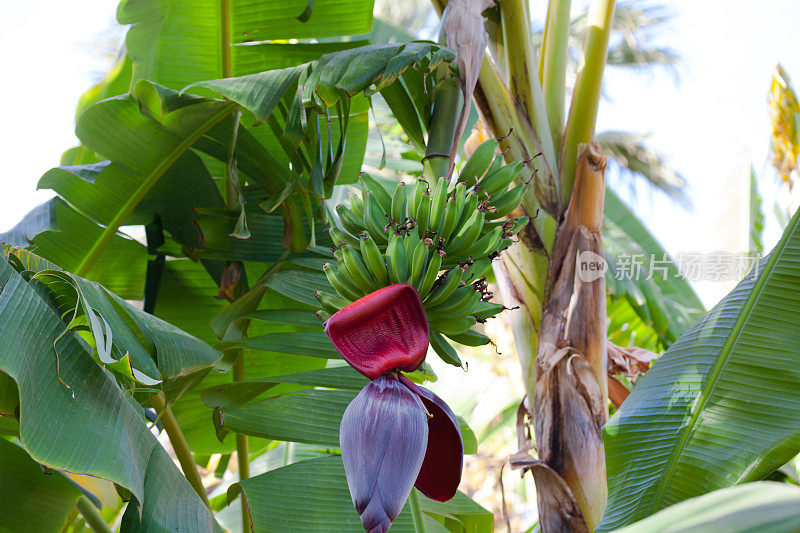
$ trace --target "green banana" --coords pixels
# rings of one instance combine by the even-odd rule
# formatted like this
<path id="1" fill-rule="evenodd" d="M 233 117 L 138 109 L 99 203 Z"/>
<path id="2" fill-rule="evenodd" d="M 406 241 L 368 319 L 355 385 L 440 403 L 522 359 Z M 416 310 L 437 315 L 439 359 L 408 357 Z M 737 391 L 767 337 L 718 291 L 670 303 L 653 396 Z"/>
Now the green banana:
<path id="1" fill-rule="evenodd" d="M 465 202 L 460 214 L 459 219 L 456 224 L 456 228 L 462 229 L 468 220 L 477 209 L 479 199 L 478 192 L 472 191 L 466 194 Z"/>
<path id="2" fill-rule="evenodd" d="M 325 311 L 319 310 L 317 311 L 316 311 L 315 315 L 319 320 L 323 322 L 327 321 L 330 317 L 331 315 Z"/>
<path id="3" fill-rule="evenodd" d="M 481 293 L 471 286 L 467 286 L 456 289 L 453 294 L 442 303 L 429 309 L 426 312 L 430 321 L 445 321 L 469 315 L 477 303 L 481 298 Z"/>
<path id="4" fill-rule="evenodd" d="M 363 219 L 364 207 L 364 203 L 361 197 L 354 193 L 349 196 L 350 204 L 350 208 L 353 213 L 360 218 Z"/>
<path id="5" fill-rule="evenodd" d="M 521 184 L 510 190 L 492 196 L 489 202 L 491 206 L 495 208 L 494 212 L 487 212 L 487 219 L 492 220 L 504 217 L 508 215 L 519 206 L 523 198 L 527 188 L 526 184 Z"/>
<path id="6" fill-rule="evenodd" d="M 443 321 L 430 321 L 430 329 L 437 331 L 445 335 L 456 335 L 465 332 L 476 324 L 476 318 L 473 316 L 468 316 L 458 319 L 450 319 Z"/>
<path id="7" fill-rule="evenodd" d="M 480 210 L 475 210 L 472 215 L 459 231 L 447 248 L 448 256 L 457 257 L 461 256 L 464 252 L 471 248 L 478 238 L 484 221 L 484 212 Z"/>
<path id="8" fill-rule="evenodd" d="M 439 236 L 446 241 L 449 238 L 456 226 L 455 225 L 460 214 L 460 208 L 458 205 L 458 201 L 454 198 L 450 198 L 446 205 L 444 215 L 438 229 Z"/>
<path id="9" fill-rule="evenodd" d="M 336 272 L 337 269 L 329 263 L 326 263 L 323 267 L 323 271 L 332 287 L 336 290 L 337 293 L 343 297 L 354 301 L 365 294 L 347 280 L 347 276 L 340 276 L 341 272 Z"/>
<path id="10" fill-rule="evenodd" d="M 500 304 L 488 302 L 478 302 L 471 315 L 480 320 L 484 320 L 493 316 L 499 313 L 504 310 L 504 306 Z"/>
<path id="11" fill-rule="evenodd" d="M 343 261 L 350 276 L 350 281 L 367 294 L 381 287 L 372 277 L 362 259 L 358 251 L 353 247 L 349 246 L 345 246 L 342 250 L 343 254 Z"/>
<path id="12" fill-rule="evenodd" d="M 504 227 L 504 234 L 509 235 L 516 235 L 526 226 L 529 221 L 529 217 L 525 216 L 521 216 L 516 218 L 510 219 L 514 223 Z"/>
<path id="13" fill-rule="evenodd" d="M 368 234 L 364 234 L 360 243 L 360 251 L 368 270 L 373 277 L 377 280 L 379 285 L 384 286 L 388 284 L 389 279 L 385 264 L 380 250 L 372 237 Z"/>
<path id="14" fill-rule="evenodd" d="M 488 174 L 481 179 L 476 185 L 476 189 L 482 190 L 491 195 L 493 195 L 506 190 L 507 188 L 520 173 L 524 165 L 522 162 L 516 162 L 503 166 L 492 174 Z"/>
<path id="15" fill-rule="evenodd" d="M 430 261 L 428 263 L 425 273 L 417 287 L 420 296 L 424 299 L 430 291 L 438 277 L 438 273 L 441 267 L 443 259 L 439 252 L 433 249 Z"/>
<path id="16" fill-rule="evenodd" d="M 389 238 L 389 242 L 387 246 L 386 253 L 387 265 L 390 279 L 392 283 L 400 283 L 405 281 L 408 276 L 408 264 L 404 244 L 401 237 L 393 233 Z"/>
<path id="17" fill-rule="evenodd" d="M 313 294 L 321 305 L 324 311 L 330 314 L 334 314 L 339 310 L 352 302 L 341 296 L 327 293 L 321 291 L 317 291 Z"/>
<path id="18" fill-rule="evenodd" d="M 383 211 L 387 213 L 390 212 L 391 206 L 391 197 L 381 183 L 367 173 L 361 173 L 359 177 L 362 187 L 362 194 L 368 191 L 372 192 L 381 206 Z"/>
<path id="19" fill-rule="evenodd" d="M 447 336 L 452 340 L 462 345 L 476 347 L 491 343 L 490 338 L 484 334 L 470 329 L 470 330 L 460 334 L 455 334 L 452 336 Z"/>
<path id="20" fill-rule="evenodd" d="M 423 241 L 419 240 L 415 247 L 411 256 L 411 269 L 410 274 L 406 282 L 411 285 L 415 285 L 421 274 L 426 262 L 428 253 L 428 246 Z"/>
<path id="21" fill-rule="evenodd" d="M 336 210 L 343 228 L 353 235 L 357 235 L 366 228 L 365 227 L 363 220 L 355 215 L 350 209 L 342 204 L 336 205 Z"/>
<path id="22" fill-rule="evenodd" d="M 420 238 L 424 238 L 426 232 L 429 226 L 430 206 L 431 199 L 430 195 L 426 190 L 422 195 L 418 208 L 416 212 L 417 231 Z"/>
<path id="23" fill-rule="evenodd" d="M 444 362 L 459 367 L 463 365 L 456 351 L 442 335 L 435 331 L 430 331 L 430 345 Z"/>
<path id="24" fill-rule="evenodd" d="M 405 183 L 400 182 L 398 185 L 392 197 L 391 206 L 391 216 L 393 220 L 398 222 L 402 221 L 405 216 L 406 202 L 406 195 L 405 191 L 406 187 Z"/>
<path id="25" fill-rule="evenodd" d="M 365 215 L 364 220 L 368 231 L 379 244 L 385 244 L 387 241 L 387 236 L 386 225 L 388 221 L 386 216 L 386 212 L 382 207 L 372 191 L 365 193 Z"/>
<path id="26" fill-rule="evenodd" d="M 447 274 L 445 278 L 439 286 L 434 289 L 425 301 L 425 308 L 428 309 L 433 307 L 445 301 L 458 287 L 461 281 L 462 271 L 459 267 L 453 267 Z"/>
<path id="27" fill-rule="evenodd" d="M 477 279 L 485 275 L 491 267 L 491 260 L 487 258 L 483 258 L 475 261 L 471 266 L 469 266 L 462 276 L 462 280 L 467 283 L 471 283 Z"/>
<path id="28" fill-rule="evenodd" d="M 414 219 L 418 218 L 418 211 L 422 196 L 426 191 L 428 187 L 427 182 L 421 178 L 417 179 L 412 196 L 412 200 L 410 205 L 407 210 L 410 217 L 414 218 Z"/>
<path id="29" fill-rule="evenodd" d="M 445 178 L 440 178 L 437 183 L 431 200 L 430 209 L 430 215 L 428 225 L 431 230 L 437 231 L 444 212 L 447 198 L 447 188 L 448 182 Z"/>
<path id="30" fill-rule="evenodd" d="M 481 176 L 483 176 L 493 159 L 495 151 L 498 147 L 499 142 L 495 139 L 489 139 L 478 146 L 462 168 L 459 177 L 459 181 L 463 183 L 468 187 L 473 186 Z"/>
<path id="31" fill-rule="evenodd" d="M 347 243 L 349 245 L 358 245 L 358 239 L 354 237 L 348 233 L 338 228 L 332 226 L 328 229 L 332 240 L 336 246 L 340 246 L 344 243 Z"/>
<path id="32" fill-rule="evenodd" d="M 496 250 L 503 237 L 503 227 L 495 227 L 492 231 L 481 237 L 467 250 L 462 255 L 476 259 L 484 258 Z"/>

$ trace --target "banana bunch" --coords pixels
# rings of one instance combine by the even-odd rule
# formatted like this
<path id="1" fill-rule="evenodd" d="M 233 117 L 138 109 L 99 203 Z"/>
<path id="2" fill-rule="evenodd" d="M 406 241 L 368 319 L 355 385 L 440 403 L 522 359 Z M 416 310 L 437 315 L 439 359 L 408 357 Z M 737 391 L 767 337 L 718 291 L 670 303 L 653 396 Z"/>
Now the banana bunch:
<path id="1" fill-rule="evenodd" d="M 526 190 L 525 183 L 509 188 L 522 169 L 523 163 L 503 164 L 501 155 L 494 156 L 498 142 L 491 138 L 479 146 L 463 167 L 457 180 L 451 182 L 443 178 L 430 182 L 420 178 L 413 186 L 400 183 L 392 195 L 376 180 L 364 172 L 360 177 L 363 195 L 350 195 L 348 207 L 340 203 L 336 208 L 342 227 L 330 227 L 336 264 L 327 263 L 323 269 L 335 293 L 316 292 L 315 296 L 323 309 L 317 315 L 324 320 L 340 309 L 367 294 L 391 284 L 406 283 L 415 287 L 423 300 L 430 325 L 432 347 L 446 362 L 460 366 L 460 359 L 445 337 L 464 345 L 477 346 L 490 342 L 488 337 L 470 329 L 478 322 L 482 322 L 501 311 L 504 306 L 487 301 L 493 296 L 487 289 L 485 275 L 491 267 L 491 260 L 513 243 L 512 239 L 528 222 L 528 217 L 506 218 L 519 205 Z"/>

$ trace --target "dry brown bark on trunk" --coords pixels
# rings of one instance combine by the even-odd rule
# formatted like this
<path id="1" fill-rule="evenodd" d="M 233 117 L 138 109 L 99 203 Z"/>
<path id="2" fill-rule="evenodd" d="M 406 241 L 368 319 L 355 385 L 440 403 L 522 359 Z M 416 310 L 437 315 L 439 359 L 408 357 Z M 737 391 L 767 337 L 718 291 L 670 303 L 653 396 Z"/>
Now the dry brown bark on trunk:
<path id="1" fill-rule="evenodd" d="M 548 269 L 547 302 L 542 318 L 535 364 L 536 376 L 533 415 L 538 457 L 543 464 L 531 466 L 536 483 L 542 530 L 546 532 L 592 530 L 600 520 L 607 495 L 601 428 L 607 419 L 607 371 L 605 279 L 603 273 L 602 220 L 605 184 L 606 159 L 595 145 L 583 145 L 580 151 L 575 183 L 567 212 L 559 227 Z M 576 508 L 582 510 L 584 524 L 574 516 Z"/>

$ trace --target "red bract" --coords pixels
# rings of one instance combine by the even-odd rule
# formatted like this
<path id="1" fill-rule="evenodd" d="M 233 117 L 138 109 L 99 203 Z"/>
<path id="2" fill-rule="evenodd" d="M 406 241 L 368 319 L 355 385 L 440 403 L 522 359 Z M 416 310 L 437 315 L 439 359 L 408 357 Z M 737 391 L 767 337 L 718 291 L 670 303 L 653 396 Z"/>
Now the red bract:
<path id="1" fill-rule="evenodd" d="M 359 299 L 335 313 L 325 322 L 325 331 L 340 354 L 355 369 L 370 379 L 374 379 L 391 370 L 399 369 L 410 372 L 415 370 L 423 363 L 429 343 L 429 327 L 421 298 L 415 288 L 405 283 L 401 283 L 382 288 Z"/>
<path id="2" fill-rule="evenodd" d="M 390 373 L 382 375 L 365 386 L 345 410 L 340 427 L 340 448 L 351 497 L 365 529 L 368 533 L 385 533 L 401 511 L 414 485 L 429 498 L 445 501 L 453 497 L 461 478 L 463 447 L 458 421 L 448 406 L 432 392 L 411 382 L 405 377 Z"/>

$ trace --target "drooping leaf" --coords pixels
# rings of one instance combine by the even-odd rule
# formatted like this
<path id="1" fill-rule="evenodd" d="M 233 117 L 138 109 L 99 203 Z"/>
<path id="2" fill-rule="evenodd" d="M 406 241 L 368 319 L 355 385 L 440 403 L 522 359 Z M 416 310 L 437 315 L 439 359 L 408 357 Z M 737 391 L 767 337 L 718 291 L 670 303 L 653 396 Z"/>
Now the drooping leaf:
<path id="1" fill-rule="evenodd" d="M 141 507 L 141 531 L 169 528 L 175 531 L 212 531 L 216 527 L 211 514 L 148 429 L 140 406 L 105 372 L 95 363 L 75 336 L 64 333 L 64 323 L 39 292 L 14 270 L 6 260 L 0 262 L 0 369 L 15 380 L 20 394 L 20 442 L 33 459 L 49 467 L 108 479 L 130 490 Z"/>
<path id="2" fill-rule="evenodd" d="M 725 298 L 679 338 L 640 380 L 627 400 L 606 425 L 604 438 L 608 474 L 609 500 L 599 530 L 608 531 L 636 521 L 670 505 L 707 492 L 763 477 L 800 452 L 800 393 L 796 385 L 800 377 L 800 330 L 797 326 L 800 305 L 800 214 L 796 214 L 773 252 Z"/>

